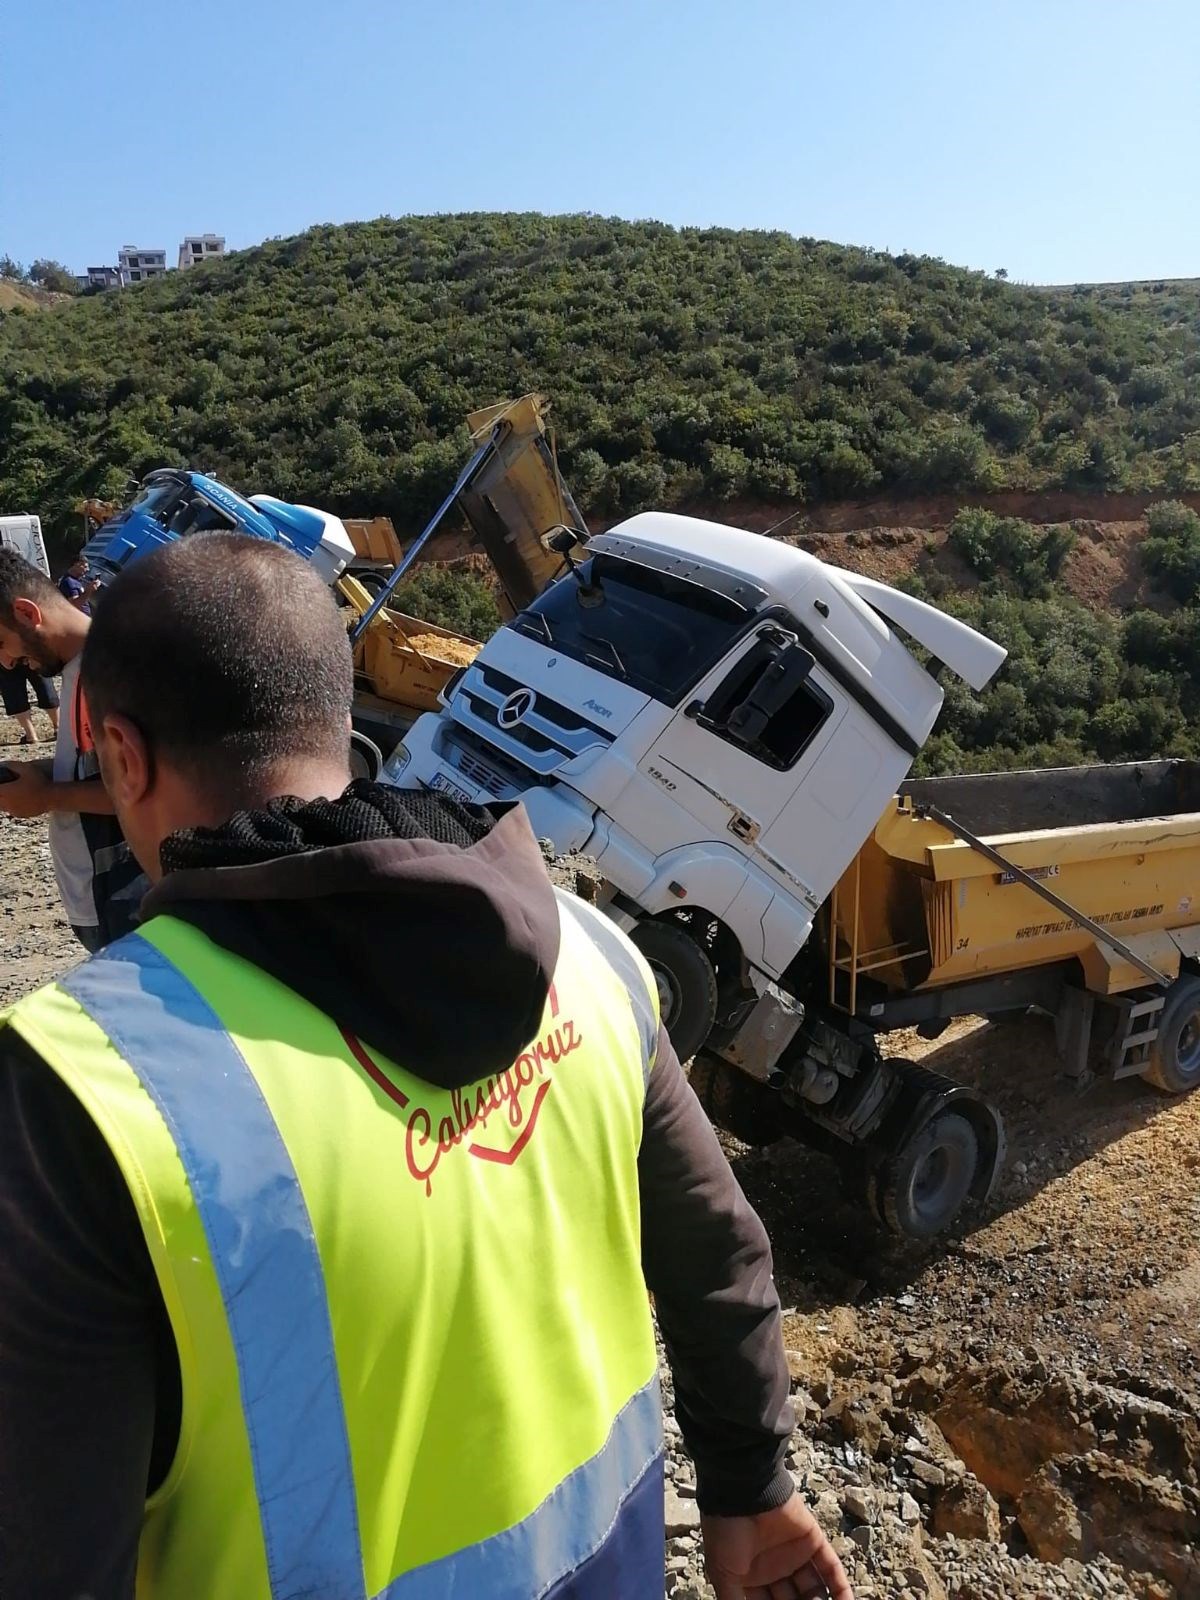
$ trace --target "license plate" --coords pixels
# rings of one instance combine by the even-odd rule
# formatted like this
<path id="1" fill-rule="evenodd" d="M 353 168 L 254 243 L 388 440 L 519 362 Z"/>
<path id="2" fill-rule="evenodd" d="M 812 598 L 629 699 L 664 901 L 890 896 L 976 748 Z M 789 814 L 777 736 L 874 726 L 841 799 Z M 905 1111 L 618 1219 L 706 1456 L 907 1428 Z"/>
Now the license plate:
<path id="1" fill-rule="evenodd" d="M 472 793 L 450 779 L 444 774 L 439 772 L 433 775 L 430 781 L 430 788 L 446 794 L 460 803 L 470 803 L 474 800 Z"/>

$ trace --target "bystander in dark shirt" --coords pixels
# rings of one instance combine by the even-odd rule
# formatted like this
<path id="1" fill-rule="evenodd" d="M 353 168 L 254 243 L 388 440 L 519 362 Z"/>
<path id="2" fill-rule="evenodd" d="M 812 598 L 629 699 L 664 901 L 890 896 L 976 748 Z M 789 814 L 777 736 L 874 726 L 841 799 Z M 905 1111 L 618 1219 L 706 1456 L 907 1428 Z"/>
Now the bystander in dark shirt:
<path id="1" fill-rule="evenodd" d="M 86 585 L 84 581 L 73 576 L 68 571 L 58 581 L 58 589 L 67 599 L 73 603 L 79 599 L 85 592 Z M 91 615 L 91 604 L 85 603 L 79 608 L 86 615 Z"/>

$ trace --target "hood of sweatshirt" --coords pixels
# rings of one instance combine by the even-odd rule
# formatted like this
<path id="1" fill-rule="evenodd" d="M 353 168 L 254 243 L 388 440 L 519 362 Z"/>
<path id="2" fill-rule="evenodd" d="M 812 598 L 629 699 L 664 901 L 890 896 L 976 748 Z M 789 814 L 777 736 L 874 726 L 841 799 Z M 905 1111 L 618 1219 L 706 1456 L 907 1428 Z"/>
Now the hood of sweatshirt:
<path id="1" fill-rule="evenodd" d="M 142 903 L 142 920 L 172 914 L 270 974 L 384 1055 L 443 1088 L 457 1088 L 509 1067 L 539 1028 L 559 950 L 559 912 L 545 863 L 522 807 L 466 808 L 441 797 L 357 781 L 335 800 L 276 799 L 262 810 L 238 813 L 221 827 L 176 833 L 160 847 L 164 876 Z"/>

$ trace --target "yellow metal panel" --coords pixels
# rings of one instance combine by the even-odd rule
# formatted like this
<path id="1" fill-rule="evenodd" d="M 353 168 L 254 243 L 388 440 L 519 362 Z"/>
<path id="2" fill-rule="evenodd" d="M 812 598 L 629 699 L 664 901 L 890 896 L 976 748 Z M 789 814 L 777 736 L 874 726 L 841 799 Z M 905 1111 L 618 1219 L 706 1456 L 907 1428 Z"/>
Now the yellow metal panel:
<path id="1" fill-rule="evenodd" d="M 385 609 L 378 614 L 355 649 L 355 672 L 368 680 L 372 693 L 398 706 L 418 711 L 438 709 L 438 696 L 453 674 L 482 650 L 482 643 L 412 617 Z M 445 649 L 439 652 L 436 640 L 445 641 Z"/>
<path id="2" fill-rule="evenodd" d="M 368 518 L 343 518 L 343 524 L 359 558 L 371 560 L 383 565 L 395 567 L 402 560 L 402 548 L 391 519 L 387 517 Z"/>
<path id="3" fill-rule="evenodd" d="M 1145 974 L 1117 952 L 1098 942 L 1093 942 L 1082 953 L 1081 962 L 1087 988 L 1097 994 L 1111 994 L 1145 986 L 1147 981 Z M 1158 931 L 1134 935 L 1123 941 L 1131 950 L 1160 971 L 1173 978 L 1179 973 L 1180 952 L 1170 933 Z"/>
<path id="4" fill-rule="evenodd" d="M 1181 816 L 1085 826 L 1073 829 L 1033 831 L 1018 835 L 987 835 L 985 841 L 1026 871 L 1118 858 L 1170 854 L 1200 846 L 1200 815 L 1188 814 Z M 994 866 L 964 842 L 953 838 L 933 822 L 918 822 L 917 828 L 935 828 L 943 841 L 927 838 L 926 847 L 931 868 L 938 879 L 985 877 L 995 872 Z"/>
<path id="5" fill-rule="evenodd" d="M 498 450 L 459 497 L 461 508 L 476 536 L 480 539 L 502 585 L 505 603 L 500 607 L 509 617 L 530 603 L 563 569 L 563 557 L 546 549 L 542 539 L 562 524 L 587 532 L 558 470 L 545 424 L 549 406 L 541 395 L 532 394 L 473 413 L 468 419 L 474 441 L 481 444 L 495 430 Z"/>
<path id="6" fill-rule="evenodd" d="M 862 869 L 860 924 L 855 942 L 850 872 L 841 881 L 834 925 L 834 968 L 848 973 L 852 946 L 870 953 L 891 945 L 904 947 L 905 959 L 872 974 L 893 989 L 928 988 L 1075 958 L 1084 963 L 1101 993 L 1143 986 L 1146 979 L 1068 917 L 933 821 L 916 819 L 908 801 L 892 803 L 860 854 Z M 1006 857 L 1044 881 L 1058 896 L 1144 955 L 1163 971 L 1178 972 L 1180 952 L 1200 962 L 1200 815 L 1188 815 L 987 838 Z M 924 944 L 930 953 L 923 963 L 911 953 Z"/>

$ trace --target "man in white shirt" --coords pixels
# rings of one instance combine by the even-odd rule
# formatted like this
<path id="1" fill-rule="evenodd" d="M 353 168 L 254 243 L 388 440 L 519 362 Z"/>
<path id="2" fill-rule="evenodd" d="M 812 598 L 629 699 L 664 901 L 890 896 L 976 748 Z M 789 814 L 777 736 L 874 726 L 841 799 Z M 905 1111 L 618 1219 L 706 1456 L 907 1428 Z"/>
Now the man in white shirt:
<path id="1" fill-rule="evenodd" d="M 78 667 L 91 618 L 66 599 L 43 573 L 9 549 L 0 547 L 0 667 L 21 666 L 46 676 L 62 675 L 62 710 L 53 760 L 23 762 L 10 767 L 14 780 L 0 784 L 0 812 L 24 819 L 48 814 L 50 847 L 64 910 L 77 938 L 92 952 L 132 928 L 145 882 L 125 845 L 99 774 L 78 689 Z"/>

